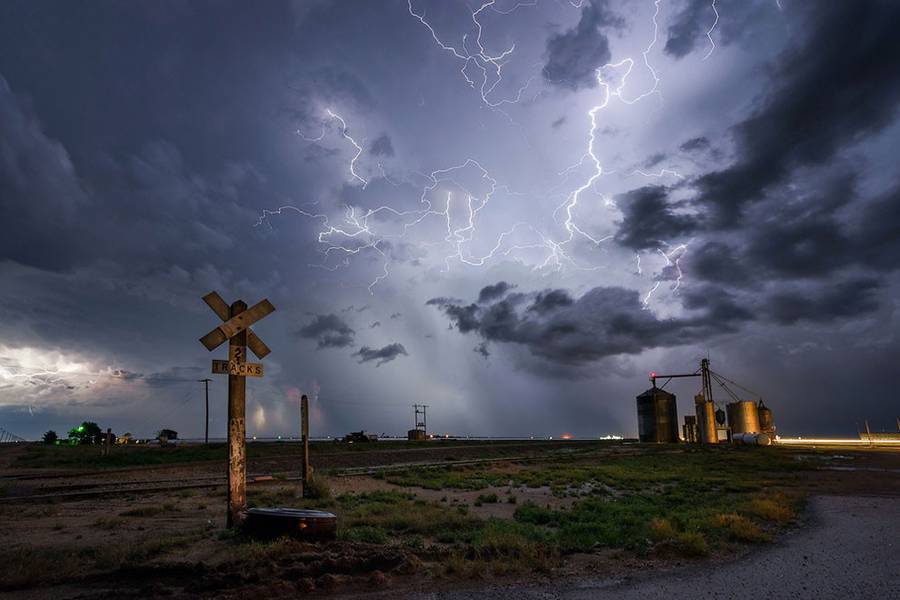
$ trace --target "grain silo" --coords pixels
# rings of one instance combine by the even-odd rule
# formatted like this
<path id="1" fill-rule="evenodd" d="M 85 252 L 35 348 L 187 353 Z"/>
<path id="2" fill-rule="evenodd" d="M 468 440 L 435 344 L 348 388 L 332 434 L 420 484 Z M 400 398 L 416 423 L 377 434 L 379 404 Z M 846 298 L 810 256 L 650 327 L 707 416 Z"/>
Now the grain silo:
<path id="1" fill-rule="evenodd" d="M 654 387 L 636 397 L 637 402 L 639 442 L 660 443 L 674 443 L 679 441 L 676 396 L 661 389 Z"/>
<path id="2" fill-rule="evenodd" d="M 757 406 L 754 401 L 737 401 L 727 404 L 726 408 L 729 426 L 733 435 L 744 433 L 761 433 L 759 414 Z"/>
<path id="3" fill-rule="evenodd" d="M 763 402 L 760 398 L 758 405 L 758 414 L 760 427 L 760 431 L 768 435 L 770 439 L 775 440 L 775 430 L 774 419 L 772 411 Z"/>
<path id="4" fill-rule="evenodd" d="M 684 415 L 683 434 L 682 436 L 685 442 L 691 443 L 695 443 L 699 442 L 699 436 L 697 424 L 697 417 L 694 415 Z"/>
<path id="5" fill-rule="evenodd" d="M 714 403 L 709 401 L 702 394 L 698 394 L 694 397 L 698 432 L 698 441 L 701 443 L 717 443 L 717 439 L 715 409 Z"/>

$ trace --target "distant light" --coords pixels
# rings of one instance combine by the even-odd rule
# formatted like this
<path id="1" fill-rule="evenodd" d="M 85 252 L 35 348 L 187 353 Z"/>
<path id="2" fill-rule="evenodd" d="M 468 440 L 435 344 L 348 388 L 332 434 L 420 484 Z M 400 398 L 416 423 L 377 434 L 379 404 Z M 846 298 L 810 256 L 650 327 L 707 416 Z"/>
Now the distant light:
<path id="1" fill-rule="evenodd" d="M 655 371 L 651 371 L 649 374 L 651 378 L 656 378 L 657 375 Z"/>

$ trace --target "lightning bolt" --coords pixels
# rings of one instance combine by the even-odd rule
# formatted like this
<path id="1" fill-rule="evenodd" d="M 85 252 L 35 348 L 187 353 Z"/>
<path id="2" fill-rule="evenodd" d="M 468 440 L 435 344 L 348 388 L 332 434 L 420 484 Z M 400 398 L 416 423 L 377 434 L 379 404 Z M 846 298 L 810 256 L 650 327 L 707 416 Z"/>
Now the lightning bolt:
<path id="1" fill-rule="evenodd" d="M 427 28 L 436 44 L 443 50 L 450 53 L 463 63 L 459 71 L 469 86 L 478 92 L 483 103 L 491 109 L 498 109 L 501 105 L 518 103 L 535 77 L 530 78 L 521 86 L 513 97 L 494 100 L 489 98 L 503 79 L 503 67 L 515 50 L 515 44 L 511 44 L 507 49 L 495 55 L 489 54 L 483 44 L 483 25 L 479 19 L 482 12 L 489 8 L 499 14 L 508 15 L 523 7 L 534 7 L 538 2 L 520 2 L 504 12 L 495 8 L 495 0 L 484 1 L 470 16 L 475 26 L 476 34 L 474 43 L 477 49 L 472 53 L 468 48 L 469 34 L 463 34 L 461 46 L 457 46 L 447 43 L 440 38 L 434 28 L 426 19 L 425 11 L 418 13 L 414 10 L 412 0 L 407 0 L 409 13 Z M 470 76 L 469 72 L 470 66 L 479 71 L 480 75 Z M 475 82 L 480 78 L 480 83 Z"/>
<path id="2" fill-rule="evenodd" d="M 362 188 L 364 189 L 368 186 L 368 181 L 359 175 L 355 169 L 356 164 L 364 149 L 358 144 L 354 138 L 350 136 L 345 120 L 339 115 L 328 108 L 326 111 L 328 115 L 339 122 L 341 127 L 341 134 L 343 138 L 350 142 L 357 152 L 351 160 L 349 168 L 351 175 L 356 179 L 362 183 Z"/>
<path id="3" fill-rule="evenodd" d="M 680 267 L 680 261 L 684 256 L 687 250 L 688 243 L 675 245 L 668 253 L 657 247 L 657 252 L 662 256 L 666 263 L 666 267 L 671 266 L 675 267 L 677 274 L 675 283 L 670 290 L 674 293 L 679 289 L 683 276 L 683 272 Z M 645 296 L 642 303 L 645 310 L 649 309 L 650 300 L 653 294 L 659 287 L 662 281 L 658 279 Z"/>
<path id="4" fill-rule="evenodd" d="M 606 108 L 614 97 L 628 105 L 632 105 L 649 96 L 658 92 L 660 78 L 650 62 L 648 57 L 658 40 L 658 18 L 661 0 L 655 0 L 652 19 L 653 29 L 653 37 L 642 53 L 643 62 L 651 76 L 653 82 L 649 89 L 633 98 L 626 98 L 624 94 L 628 78 L 634 69 L 635 61 L 629 57 L 614 63 L 608 63 L 596 69 L 597 82 L 602 90 L 600 103 L 588 110 L 588 116 L 590 124 L 587 149 L 578 165 L 587 160 L 591 162 L 594 168 L 589 178 L 580 186 L 570 193 L 565 202 L 554 211 L 554 217 L 561 209 L 565 209 L 566 217 L 564 226 L 568 234 L 565 239 L 551 245 L 552 254 L 547 260 L 557 259 L 561 256 L 575 262 L 560 249 L 572 241 L 577 233 L 596 245 L 613 238 L 612 234 L 598 239 L 585 232 L 574 223 L 574 212 L 583 193 L 594 185 L 604 173 L 602 164 L 596 153 L 598 114 Z M 611 69 L 618 69 L 624 66 L 626 70 L 617 87 L 613 88 L 611 83 L 604 80 L 604 71 Z"/>
<path id="5" fill-rule="evenodd" d="M 589 163 L 592 172 L 581 183 L 567 193 L 551 215 L 554 223 L 559 226 L 559 215 L 564 214 L 562 238 L 557 238 L 524 221 L 515 222 L 499 233 L 485 253 L 475 254 L 470 248 L 477 235 L 479 215 L 500 190 L 512 193 L 507 186 L 501 185 L 480 162 L 470 157 L 461 163 L 420 175 L 426 179 L 419 200 L 419 208 L 400 211 L 388 205 L 367 209 L 346 206 L 342 217 L 330 219 L 328 215 L 289 205 L 262 211 L 255 226 L 270 225 L 270 218 L 291 211 L 303 217 L 322 222 L 315 239 L 321 246 L 322 263 L 308 265 L 332 271 L 348 267 L 352 257 L 363 252 L 375 252 L 384 261 L 381 271 L 368 285 L 369 292 L 389 276 L 392 257 L 388 247 L 388 240 L 405 238 L 411 230 L 428 219 L 440 219 L 446 232 L 441 240 L 419 243 L 420 248 L 446 244 L 451 250 L 443 259 L 445 272 L 453 262 L 479 268 L 496 256 L 506 257 L 523 250 L 542 250 L 546 253 L 542 262 L 533 265 L 534 271 L 552 267 L 561 269 L 564 263 L 580 270 L 595 270 L 603 267 L 580 264 L 566 249 L 578 236 L 597 246 L 611 239 L 613 234 L 598 237 L 586 232 L 576 221 L 578 208 L 588 190 L 598 192 L 606 207 L 615 208 L 615 202 L 596 189 L 600 178 L 615 171 L 605 171 L 598 153 L 599 116 L 615 98 L 627 105 L 633 105 L 652 95 L 659 94 L 660 78 L 649 58 L 659 38 L 659 18 L 661 0 L 653 0 L 652 37 L 641 53 L 641 62 L 652 80 L 647 88 L 636 95 L 627 94 L 629 78 L 639 62 L 631 57 L 597 67 L 595 73 L 600 92 L 599 102 L 587 111 L 589 125 L 586 150 L 578 162 L 559 173 L 565 183 L 577 169 Z M 485 49 L 482 16 L 489 10 L 505 16 L 523 7 L 535 6 L 536 2 L 520 2 L 507 10 L 496 9 L 495 0 L 484 1 L 470 14 L 476 35 L 464 34 L 460 45 L 449 44 L 442 39 L 427 19 L 425 10 L 417 12 L 411 0 L 407 0 L 408 13 L 426 27 L 437 46 L 461 62 L 460 72 L 467 84 L 478 92 L 482 102 L 492 109 L 519 102 L 533 78 L 528 80 L 512 97 L 496 99 L 496 91 L 503 79 L 503 68 L 515 51 L 515 42 L 495 55 Z M 364 147 L 351 134 L 346 120 L 332 108 L 327 108 L 326 115 L 339 125 L 339 135 L 355 149 L 349 164 L 350 175 L 365 191 L 369 182 L 357 169 Z M 688 246 L 684 243 L 666 252 L 658 250 L 669 266 L 675 265 L 678 275 L 672 290 L 677 291 L 683 276 L 679 263 Z M 473 168 L 488 188 L 487 192 L 475 192 L 460 183 L 456 173 Z M 628 176 L 685 178 L 674 169 L 661 169 L 655 173 L 634 169 Z M 400 225 L 400 234 L 376 231 L 374 216 L 387 216 L 394 226 Z M 321 133 L 315 138 L 296 131 L 303 140 L 314 144 L 323 140 L 327 133 L 324 123 Z M 401 185 L 389 177 L 382 163 L 378 163 L 382 178 L 396 188 Z M 606 80 L 606 72 L 624 70 L 618 83 Z M 644 297 L 644 306 L 648 307 L 653 294 L 662 282 L 658 281 Z M 513 236 L 522 232 L 531 237 L 531 241 L 512 243 Z M 635 254 L 637 274 L 643 275 L 640 254 Z M 444 184 L 451 184 L 462 191 L 439 190 Z M 580 8 L 584 0 L 570 1 L 571 7 Z M 712 34 L 715 22 L 707 34 L 713 47 Z M 714 0 L 712 7 L 718 17 Z"/>
<path id="6" fill-rule="evenodd" d="M 711 7 L 715 15 L 715 19 L 712 25 L 706 33 L 710 46 L 708 51 L 702 60 L 706 60 L 711 56 L 714 51 L 716 47 L 714 40 L 713 42 L 712 34 L 718 22 L 719 18 L 719 14 L 716 5 L 716 0 L 712 0 Z"/>

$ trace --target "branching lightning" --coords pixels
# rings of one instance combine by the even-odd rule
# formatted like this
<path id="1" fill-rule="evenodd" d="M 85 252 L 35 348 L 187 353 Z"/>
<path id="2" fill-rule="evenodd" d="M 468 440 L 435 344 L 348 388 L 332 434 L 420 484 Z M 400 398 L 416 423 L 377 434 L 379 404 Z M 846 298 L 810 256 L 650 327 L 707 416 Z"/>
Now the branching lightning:
<path id="1" fill-rule="evenodd" d="M 434 28 L 426 19 L 426 13 L 424 8 L 420 14 L 415 11 L 412 0 L 408 0 L 408 13 L 428 29 L 435 43 L 443 50 L 450 53 L 463 63 L 459 71 L 469 86 L 478 92 L 483 103 L 492 109 L 496 109 L 505 104 L 514 104 L 520 101 L 524 93 L 533 81 L 534 77 L 529 78 L 524 85 L 520 87 L 513 97 L 493 100 L 490 97 L 503 79 L 502 73 L 503 67 L 515 50 L 515 44 L 511 44 L 507 49 L 495 55 L 489 54 L 483 45 L 483 26 L 480 20 L 481 13 L 489 8 L 499 14 L 508 15 L 523 7 L 535 6 L 538 2 L 520 2 L 504 12 L 495 8 L 495 0 L 487 0 L 470 14 L 476 29 L 474 53 L 468 49 L 469 34 L 463 34 L 461 45 L 457 46 L 444 42 L 438 35 Z M 471 77 L 469 71 L 472 66 L 480 73 Z M 480 84 L 475 81 L 480 78 Z"/>
<path id="2" fill-rule="evenodd" d="M 412 229 L 429 220 L 436 220 L 446 232 L 441 239 L 418 243 L 422 247 L 443 246 L 452 249 L 443 259 L 445 272 L 453 262 L 479 268 L 495 257 L 507 257 L 519 251 L 538 250 L 546 254 L 532 268 L 539 271 L 548 268 L 562 269 L 564 263 L 578 270 L 595 270 L 603 267 L 580 264 L 572 255 L 568 247 L 578 237 L 597 247 L 613 238 L 613 234 L 594 236 L 576 222 L 578 209 L 588 191 L 600 192 L 595 187 L 603 176 L 615 171 L 605 171 L 598 153 L 600 115 L 615 98 L 629 106 L 659 93 L 660 77 L 649 59 L 659 39 L 659 18 L 661 0 L 653 0 L 652 37 L 641 53 L 641 59 L 650 79 L 649 87 L 636 95 L 628 95 L 628 80 L 636 66 L 636 58 L 629 57 L 600 66 L 595 71 L 600 93 L 599 102 L 588 110 L 587 149 L 578 162 L 559 173 L 564 184 L 580 168 L 590 164 L 590 174 L 564 197 L 551 215 L 554 225 L 563 227 L 562 237 L 556 237 L 525 221 L 516 221 L 500 232 L 484 253 L 475 253 L 471 246 L 478 233 L 478 217 L 500 190 L 513 194 L 506 186 L 500 184 L 479 161 L 469 157 L 461 163 L 420 175 L 426 180 L 419 198 L 419 206 L 411 210 L 400 210 L 388 205 L 368 209 L 346 206 L 341 217 L 336 217 L 291 206 L 262 211 L 256 225 L 268 224 L 271 217 L 290 211 L 322 224 L 316 236 L 323 261 L 309 266 L 333 271 L 350 266 L 351 258 L 363 252 L 376 252 L 383 261 L 381 271 L 368 285 L 369 292 L 390 275 L 393 256 L 390 241 L 406 238 Z M 511 97 L 497 98 L 497 90 L 503 79 L 503 69 L 517 48 L 514 42 L 498 54 L 486 51 L 482 18 L 487 10 L 503 15 L 511 14 L 520 8 L 534 6 L 537 2 L 520 2 L 505 10 L 497 9 L 495 0 L 485 0 L 471 13 L 476 35 L 463 34 L 460 44 L 446 43 L 427 19 L 425 5 L 418 10 L 407 0 L 408 13 L 426 28 L 437 47 L 461 61 L 460 74 L 487 107 L 497 111 L 502 105 L 517 104 L 533 81 L 533 76 Z M 331 107 L 325 111 L 328 118 L 338 124 L 340 136 L 353 147 L 354 154 L 349 163 L 350 177 L 365 191 L 370 181 L 360 173 L 360 164 L 364 151 L 361 142 L 351 136 L 347 121 Z M 687 244 L 681 244 L 666 251 L 658 250 L 668 268 L 674 265 L 677 275 L 672 291 L 679 289 L 683 275 L 679 263 L 687 249 Z M 636 169 L 623 175 L 650 178 L 672 177 L 683 180 L 684 176 L 669 167 L 654 173 Z M 487 188 L 487 192 L 468 189 L 457 175 L 468 170 L 474 171 Z M 325 123 L 316 138 L 296 132 L 307 143 L 319 143 L 327 136 Z M 377 163 L 381 178 L 399 189 L 402 185 L 391 178 L 383 163 Z M 706 59 L 716 47 L 711 36 L 719 19 L 714 0 L 711 4 L 717 20 L 707 33 L 711 46 Z M 646 308 L 662 281 L 658 279 L 642 299 Z M 393 233 L 380 230 L 377 224 L 380 216 L 391 220 Z M 635 253 L 636 276 L 644 276 L 640 253 Z M 609 72 L 622 73 L 617 83 L 605 78 Z M 615 208 L 614 200 L 599 194 L 606 206 Z M 569 0 L 573 7 L 580 8 L 584 0 Z M 513 241 L 522 233 L 531 241 Z"/>
<path id="3" fill-rule="evenodd" d="M 711 56 L 715 49 L 716 45 L 712 37 L 712 33 L 717 25 L 719 18 L 719 14 L 716 5 L 716 0 L 712 0 L 711 7 L 715 15 L 715 19 L 713 23 L 709 29 L 706 33 L 710 46 L 708 51 L 702 60 L 706 60 Z"/>

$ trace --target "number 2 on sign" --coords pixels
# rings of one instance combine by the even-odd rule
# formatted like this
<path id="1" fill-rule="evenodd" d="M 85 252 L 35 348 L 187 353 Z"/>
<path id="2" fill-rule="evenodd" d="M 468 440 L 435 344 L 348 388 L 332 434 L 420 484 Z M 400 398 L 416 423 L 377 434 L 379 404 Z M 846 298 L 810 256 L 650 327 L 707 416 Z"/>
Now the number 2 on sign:
<path id="1" fill-rule="evenodd" d="M 245 348 L 239 346 L 235 347 L 231 347 L 230 352 L 229 361 L 240 364 L 246 362 Z"/>

